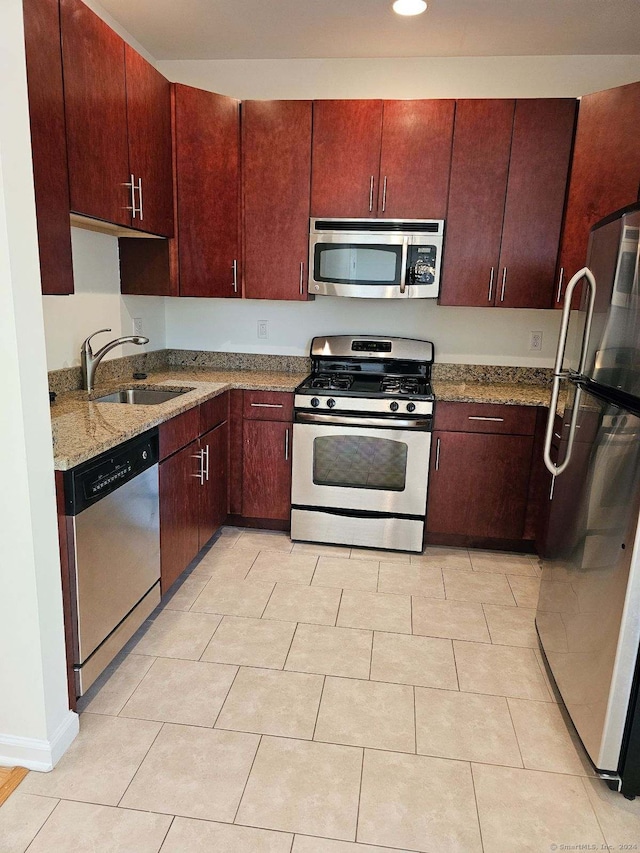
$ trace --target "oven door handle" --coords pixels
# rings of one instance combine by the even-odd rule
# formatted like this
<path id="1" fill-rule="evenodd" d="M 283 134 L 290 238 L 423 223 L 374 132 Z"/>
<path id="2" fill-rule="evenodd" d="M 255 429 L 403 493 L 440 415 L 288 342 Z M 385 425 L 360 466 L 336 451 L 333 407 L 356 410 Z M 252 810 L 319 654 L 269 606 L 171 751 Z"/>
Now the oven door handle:
<path id="1" fill-rule="evenodd" d="M 317 424 L 349 426 L 354 428 L 363 427 L 375 427 L 383 429 L 396 428 L 422 430 L 430 430 L 432 423 L 432 418 L 407 418 L 383 417 L 379 418 L 355 417 L 347 415 L 301 412 L 297 412 L 295 418 L 296 423 L 307 424 Z"/>

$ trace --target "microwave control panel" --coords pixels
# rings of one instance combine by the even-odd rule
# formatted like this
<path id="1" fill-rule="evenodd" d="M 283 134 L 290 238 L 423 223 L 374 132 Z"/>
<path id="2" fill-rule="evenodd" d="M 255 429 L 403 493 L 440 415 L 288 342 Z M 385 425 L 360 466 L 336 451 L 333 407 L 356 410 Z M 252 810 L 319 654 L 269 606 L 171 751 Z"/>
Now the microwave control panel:
<path id="1" fill-rule="evenodd" d="M 417 245 L 408 247 L 408 267 L 410 278 L 410 283 L 415 284 L 432 284 L 435 280 L 436 269 L 437 249 L 435 245 Z"/>

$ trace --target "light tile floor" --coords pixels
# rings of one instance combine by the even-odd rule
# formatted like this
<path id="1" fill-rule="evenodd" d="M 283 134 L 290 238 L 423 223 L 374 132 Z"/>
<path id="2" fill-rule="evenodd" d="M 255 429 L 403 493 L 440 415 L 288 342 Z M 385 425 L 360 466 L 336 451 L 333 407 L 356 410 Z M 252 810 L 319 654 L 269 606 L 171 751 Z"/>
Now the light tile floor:
<path id="1" fill-rule="evenodd" d="M 636 849 L 640 843 L 640 801 L 628 802 L 593 776 L 544 670 L 533 623 L 540 572 L 536 558 L 521 555 L 430 547 L 421 556 L 292 543 L 285 534 L 227 528 L 81 701 L 80 735 L 52 773 L 31 773 L 0 810 L 0 853 L 209 853 L 407 853 L 546 852 L 555 849 Z"/>

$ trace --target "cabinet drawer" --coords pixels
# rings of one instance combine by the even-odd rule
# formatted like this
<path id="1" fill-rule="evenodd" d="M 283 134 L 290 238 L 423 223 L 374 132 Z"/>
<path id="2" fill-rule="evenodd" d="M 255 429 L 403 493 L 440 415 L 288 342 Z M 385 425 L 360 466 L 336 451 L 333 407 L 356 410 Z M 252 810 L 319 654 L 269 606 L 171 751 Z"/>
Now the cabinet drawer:
<path id="1" fill-rule="evenodd" d="M 159 445 L 160 461 L 200 437 L 200 407 L 197 406 L 185 412 L 160 425 L 159 430 Z"/>
<path id="2" fill-rule="evenodd" d="M 293 394 L 288 392 L 244 391 L 243 416 L 246 419 L 258 420 L 291 421 L 293 417 Z"/>
<path id="3" fill-rule="evenodd" d="M 495 433 L 521 435 L 533 435 L 535 430 L 536 414 L 536 407 L 517 406 L 475 403 L 437 402 L 435 409 L 435 429 L 454 432 Z"/>
<path id="4" fill-rule="evenodd" d="M 229 415 L 229 394 L 226 392 L 223 394 L 208 400 L 200 405 L 200 434 L 203 434 L 214 428 L 228 419 Z"/>

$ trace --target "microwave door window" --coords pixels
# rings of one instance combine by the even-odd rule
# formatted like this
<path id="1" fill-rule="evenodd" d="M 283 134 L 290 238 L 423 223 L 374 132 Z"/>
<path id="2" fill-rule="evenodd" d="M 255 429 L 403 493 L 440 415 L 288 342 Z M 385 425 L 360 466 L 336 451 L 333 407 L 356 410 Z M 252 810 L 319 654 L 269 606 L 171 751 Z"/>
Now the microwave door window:
<path id="1" fill-rule="evenodd" d="M 343 284 L 400 285 L 402 258 L 402 246 L 397 246 L 362 244 L 317 244 L 315 248 L 315 280 Z"/>

